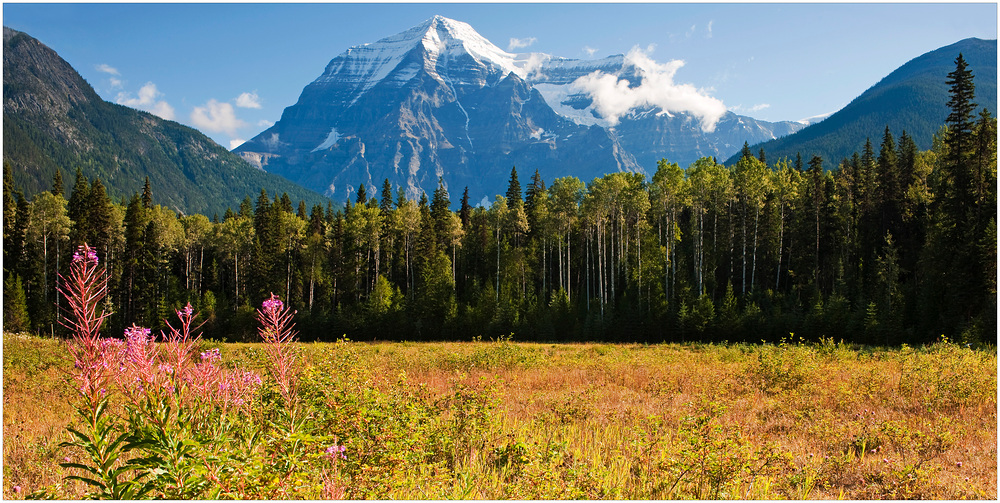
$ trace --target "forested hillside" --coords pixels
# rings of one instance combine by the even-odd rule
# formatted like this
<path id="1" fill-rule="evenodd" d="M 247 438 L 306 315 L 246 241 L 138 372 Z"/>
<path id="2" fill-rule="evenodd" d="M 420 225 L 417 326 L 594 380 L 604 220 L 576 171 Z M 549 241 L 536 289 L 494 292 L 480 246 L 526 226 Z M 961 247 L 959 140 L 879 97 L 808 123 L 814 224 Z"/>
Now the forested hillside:
<path id="1" fill-rule="evenodd" d="M 948 87 L 941 76 L 952 70 L 957 55 L 961 54 L 974 75 L 977 104 L 995 114 L 997 103 L 997 41 L 971 38 L 930 52 L 913 59 L 891 73 L 840 110 L 824 120 L 795 133 L 753 146 L 754 153 L 764 148 L 767 157 L 776 160 L 783 158 L 794 159 L 797 155 L 819 155 L 831 165 L 862 149 L 866 138 L 878 136 L 885 125 L 891 125 L 896 132 L 906 131 L 922 150 L 931 148 L 932 138 L 948 115 Z M 735 163 L 739 158 L 738 153 L 726 161 L 727 165 Z"/>
<path id="2" fill-rule="evenodd" d="M 571 176 L 544 182 L 537 173 L 524 183 L 512 168 L 508 190 L 489 207 L 471 207 L 466 194 L 457 213 L 444 186 L 415 202 L 386 184 L 374 199 L 360 186 L 355 200 L 335 209 L 262 192 L 215 220 L 202 215 L 179 216 L 159 203 L 155 184 L 123 206 L 109 201 L 100 182 L 78 174 L 67 201 L 60 184 L 28 201 L 20 195 L 5 164 L 4 195 L 5 329 L 53 330 L 57 313 L 56 280 L 76 246 L 85 241 L 96 247 L 110 274 L 111 333 L 130 325 L 153 326 L 189 300 L 208 319 L 207 336 L 240 340 L 253 334 L 253 309 L 273 291 L 299 312 L 296 319 L 303 338 L 442 340 L 510 335 L 520 340 L 676 341 L 681 340 L 778 340 L 792 332 L 807 338 L 830 337 L 871 344 L 919 343 L 944 335 L 970 342 L 993 342 L 996 331 L 996 118 L 976 108 L 972 75 L 960 55 L 951 73 L 940 77 L 949 85 L 949 115 L 931 149 L 920 152 L 913 137 L 889 128 L 840 165 L 814 155 L 805 162 L 766 162 L 748 151 L 730 168 L 704 157 L 686 168 L 663 159 L 650 179 L 636 173 L 614 173 L 585 182 Z"/>
<path id="3" fill-rule="evenodd" d="M 264 187 L 315 203 L 326 199 L 281 177 L 258 170 L 193 128 L 140 111 L 104 101 L 78 73 L 52 50 L 30 36 L 4 27 L 3 124 L 3 160 L 12 166 L 14 179 L 25 193 L 30 196 L 47 189 L 58 168 L 67 174 L 79 167 L 87 177 L 100 179 L 106 192 L 117 201 L 142 189 L 143 180 L 148 178 L 162 194 L 160 203 L 176 211 L 213 215 Z"/>

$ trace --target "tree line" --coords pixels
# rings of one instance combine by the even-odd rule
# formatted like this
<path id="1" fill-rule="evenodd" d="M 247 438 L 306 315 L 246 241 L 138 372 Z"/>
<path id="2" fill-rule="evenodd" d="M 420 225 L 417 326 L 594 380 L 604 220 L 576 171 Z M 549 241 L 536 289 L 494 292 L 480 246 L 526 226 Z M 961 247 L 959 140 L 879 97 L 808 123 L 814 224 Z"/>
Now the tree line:
<path id="1" fill-rule="evenodd" d="M 380 190 L 363 185 L 344 206 L 294 204 L 287 194 L 272 197 L 264 191 L 221 216 L 182 215 L 156 204 L 148 179 L 142 192 L 115 204 L 99 179 L 86 180 L 79 170 L 67 200 L 60 170 L 50 190 L 27 200 L 13 184 L 8 164 L 4 166 L 4 328 L 57 333 L 61 306 L 55 287 L 77 245 L 85 242 L 96 248 L 109 277 L 110 333 L 121 333 L 127 325 L 159 326 L 170 313 L 189 301 L 204 316 L 206 337 L 235 340 L 254 337 L 253 309 L 272 292 L 298 311 L 296 320 L 303 339 L 465 340 L 513 333 L 518 340 L 703 341 L 776 340 L 790 333 L 882 345 L 925 342 L 939 337 L 996 343 L 996 121 L 985 108 L 977 116 L 971 75 L 960 55 L 948 79 L 951 113 L 928 151 L 920 151 L 905 131 L 896 136 L 886 127 L 877 149 L 870 139 L 860 152 L 829 167 L 819 156 L 769 161 L 763 150 L 754 155 L 746 144 L 740 160 L 730 167 L 704 157 L 686 168 L 662 159 L 649 179 L 642 173 L 616 172 L 585 182 L 571 176 L 545 182 L 537 170 L 523 188 L 514 167 L 506 191 L 487 206 L 470 206 L 467 188 L 456 211 L 443 180 L 433 194 L 414 200 L 385 180 Z"/>

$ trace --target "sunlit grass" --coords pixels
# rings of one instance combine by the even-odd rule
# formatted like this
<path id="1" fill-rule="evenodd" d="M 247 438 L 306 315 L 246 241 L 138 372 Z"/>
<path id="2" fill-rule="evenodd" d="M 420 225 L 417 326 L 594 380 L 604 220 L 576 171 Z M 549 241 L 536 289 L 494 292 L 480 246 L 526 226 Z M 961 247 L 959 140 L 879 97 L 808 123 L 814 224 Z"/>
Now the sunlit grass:
<path id="1" fill-rule="evenodd" d="M 299 393 L 315 425 L 339 437 L 349 457 L 336 473 L 302 473 L 301 497 L 405 499 L 673 499 L 677 498 L 766 499 L 997 498 L 996 353 L 943 343 L 924 348 L 862 348 L 833 343 L 805 344 L 790 340 L 780 345 L 630 344 L 528 344 L 501 338 L 495 341 L 424 343 L 309 343 L 298 345 L 303 359 Z M 86 488 L 61 482 L 66 471 L 57 464 L 74 453 L 59 447 L 73 411 L 65 348 L 54 340 L 4 334 L 4 498 L 17 498 L 46 487 L 57 498 L 78 498 Z M 220 346 L 226 364 L 251 369 L 265 369 L 267 359 L 261 344 L 219 344 L 202 340 L 199 350 Z"/>

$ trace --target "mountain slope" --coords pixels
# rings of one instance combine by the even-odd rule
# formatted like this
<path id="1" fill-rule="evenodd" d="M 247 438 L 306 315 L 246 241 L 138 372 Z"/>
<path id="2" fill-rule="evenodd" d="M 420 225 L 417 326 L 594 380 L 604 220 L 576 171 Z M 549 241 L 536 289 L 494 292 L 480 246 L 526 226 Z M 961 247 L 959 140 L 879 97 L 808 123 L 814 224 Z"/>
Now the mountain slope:
<path id="1" fill-rule="evenodd" d="M 325 203 L 326 199 L 316 193 L 295 185 L 280 177 L 256 169 L 194 129 L 136 110 L 103 101 L 83 78 L 51 49 L 26 34 L 4 27 L 3 75 L 3 107 L 4 161 L 12 164 L 15 182 L 29 195 L 49 189 L 56 169 L 62 169 L 64 180 L 72 180 L 73 173 L 78 166 L 88 178 L 99 177 L 115 200 L 141 192 L 145 177 L 149 177 L 157 203 L 187 213 L 222 214 L 228 206 L 236 209 L 245 196 L 256 198 L 263 186 L 271 196 L 287 192 L 293 201 L 306 200 L 309 204 Z"/>
<path id="2" fill-rule="evenodd" d="M 877 149 L 886 125 L 897 138 L 905 129 L 921 149 L 930 149 L 933 136 L 944 123 L 949 111 L 946 104 L 948 100 L 947 74 L 955 70 L 954 62 L 960 52 L 974 75 L 975 99 L 979 110 L 986 106 L 995 116 L 997 109 L 997 41 L 971 38 L 927 53 L 910 61 L 891 73 L 839 111 L 829 117 L 794 134 L 753 146 L 753 152 L 764 149 L 768 159 L 793 158 L 800 152 L 806 161 L 814 155 L 822 156 L 826 168 L 832 168 L 843 159 L 863 149 L 867 137 Z M 739 153 L 728 159 L 727 164 L 736 163 Z"/>
<path id="3" fill-rule="evenodd" d="M 416 27 L 372 44 L 352 47 L 332 60 L 319 78 L 305 87 L 296 104 L 285 109 L 279 122 L 234 150 L 253 164 L 332 197 L 345 198 L 363 182 L 372 195 L 386 178 L 413 198 L 436 189 L 439 176 L 454 194 L 467 185 L 474 201 L 504 192 L 512 165 L 529 174 L 537 168 L 544 180 L 573 175 L 586 180 L 614 171 L 651 171 L 660 157 L 688 163 L 703 155 L 723 156 L 736 151 L 746 141 L 763 141 L 803 126 L 790 123 L 773 124 L 728 114 L 715 130 L 706 132 L 699 118 L 686 113 L 666 114 L 652 108 L 634 111 L 616 122 L 601 116 L 587 93 L 573 83 L 596 72 L 642 85 L 643 75 L 629 57 L 620 55 L 593 61 L 572 60 L 541 54 L 512 54 L 499 49 L 465 23 L 437 16 Z"/>

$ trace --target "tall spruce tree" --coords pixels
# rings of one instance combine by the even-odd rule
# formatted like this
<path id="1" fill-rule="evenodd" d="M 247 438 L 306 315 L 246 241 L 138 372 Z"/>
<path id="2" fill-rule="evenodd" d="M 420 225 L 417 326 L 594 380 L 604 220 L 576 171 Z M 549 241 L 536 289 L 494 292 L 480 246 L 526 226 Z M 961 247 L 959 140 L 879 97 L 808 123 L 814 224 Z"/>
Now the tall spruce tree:
<path id="1" fill-rule="evenodd" d="M 510 178 L 506 195 L 507 207 L 512 209 L 518 202 L 523 202 L 522 195 L 522 188 L 517 176 L 516 167 L 512 167 Z"/>

